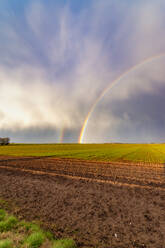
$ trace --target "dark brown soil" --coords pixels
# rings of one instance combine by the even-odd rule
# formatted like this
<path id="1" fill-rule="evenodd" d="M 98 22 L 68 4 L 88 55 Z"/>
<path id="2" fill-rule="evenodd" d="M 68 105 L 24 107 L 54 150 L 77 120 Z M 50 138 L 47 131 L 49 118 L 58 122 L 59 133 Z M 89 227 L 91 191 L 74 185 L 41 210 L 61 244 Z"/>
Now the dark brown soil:
<path id="1" fill-rule="evenodd" d="M 79 247 L 120 248 L 165 248 L 165 189 L 164 185 L 165 177 L 163 168 L 155 167 L 145 167 L 133 166 L 118 164 L 83 162 L 79 160 L 55 159 L 52 158 L 44 159 L 37 158 L 32 160 L 27 158 L 20 160 L 8 159 L 0 162 L 0 196 L 15 203 L 18 207 L 15 211 L 20 216 L 29 220 L 35 219 L 43 221 L 44 225 L 52 230 L 57 237 L 71 237 L 77 241 Z"/>

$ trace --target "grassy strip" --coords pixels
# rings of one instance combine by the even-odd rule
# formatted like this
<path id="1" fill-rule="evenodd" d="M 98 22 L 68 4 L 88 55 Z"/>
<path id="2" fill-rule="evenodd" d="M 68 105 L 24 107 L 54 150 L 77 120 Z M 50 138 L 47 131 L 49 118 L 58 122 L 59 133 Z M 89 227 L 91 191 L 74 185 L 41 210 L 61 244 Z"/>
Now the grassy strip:
<path id="1" fill-rule="evenodd" d="M 40 226 L 34 223 L 27 222 L 23 221 L 19 221 L 16 217 L 13 216 L 8 214 L 4 209 L 0 209 L 0 248 L 38 248 L 42 246 L 48 248 L 76 248 L 76 246 L 73 240 L 68 239 L 58 240 L 55 239 L 52 233 L 42 230 Z"/>

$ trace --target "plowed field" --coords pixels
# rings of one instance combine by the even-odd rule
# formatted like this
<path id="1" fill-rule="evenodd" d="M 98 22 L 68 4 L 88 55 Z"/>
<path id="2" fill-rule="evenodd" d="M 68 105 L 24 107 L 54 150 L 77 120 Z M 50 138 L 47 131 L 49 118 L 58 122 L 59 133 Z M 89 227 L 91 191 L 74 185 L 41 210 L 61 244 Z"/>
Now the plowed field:
<path id="1" fill-rule="evenodd" d="M 45 225 L 52 229 L 57 237 L 69 236 L 75 239 L 80 247 L 121 248 L 143 247 L 152 248 L 164 248 L 165 242 L 165 171 L 163 165 L 140 164 L 95 162 L 72 159 L 44 158 L 21 158 L 1 157 L 0 164 L 0 196 L 14 201 L 19 207 L 18 214 L 29 219 L 38 219 L 43 221 Z"/>
<path id="2" fill-rule="evenodd" d="M 150 186 L 165 187 L 165 169 L 163 165 L 159 164 L 155 165 L 153 164 L 117 163 L 113 163 L 85 161 L 73 159 L 47 158 L 39 158 L 41 157 L 33 158 L 11 158 L 3 157 L 0 161 L 0 168 L 10 168 L 14 170 L 22 170 L 31 173 L 58 175 L 69 176 L 73 177 L 76 179 L 82 178 L 85 179 L 90 179 L 108 182 L 115 183 L 122 183 L 138 185 L 144 186 L 146 185 Z"/>

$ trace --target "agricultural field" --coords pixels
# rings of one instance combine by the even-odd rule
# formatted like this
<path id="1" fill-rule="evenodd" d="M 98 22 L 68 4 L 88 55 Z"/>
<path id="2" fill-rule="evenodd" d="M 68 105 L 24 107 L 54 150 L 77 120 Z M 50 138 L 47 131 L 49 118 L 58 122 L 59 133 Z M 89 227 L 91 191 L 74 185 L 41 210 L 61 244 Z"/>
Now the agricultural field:
<path id="1" fill-rule="evenodd" d="M 139 162 L 154 163 L 165 163 L 165 144 L 12 144 L 8 146 L 0 146 L 0 155 L 3 156 L 20 156 L 18 157 L 25 156 L 23 157 L 32 156 L 50 156 L 62 158 L 71 158 L 87 160 L 106 161 L 122 161 L 120 162 L 129 161 Z"/>
<path id="2" fill-rule="evenodd" d="M 164 248 L 165 238 L 165 227 L 164 223 L 165 215 L 164 209 L 165 191 L 165 171 L 164 167 L 165 153 L 165 144 L 95 144 L 85 145 L 75 144 L 54 144 L 32 145 L 11 144 L 10 146 L 0 146 L 0 198 L 5 199 L 14 211 L 15 215 L 26 223 L 42 223 L 42 229 L 38 229 L 42 237 L 43 243 L 38 246 L 32 247 L 28 246 L 27 242 L 32 235 L 32 241 L 35 234 L 31 231 L 26 231 L 26 226 L 21 226 L 22 221 L 17 221 L 15 227 L 9 233 L 11 236 L 5 233 L 0 234 L 0 238 L 3 246 L 7 241 L 9 246 L 3 248 L 17 247 L 36 248 L 40 247 L 67 248 L 77 247 L 86 248 Z M 43 230 L 47 230 L 53 234 L 53 241 L 48 238 Z M 59 243 L 55 243 L 55 240 L 64 240 L 64 244 Z M 14 234 L 19 237 L 15 239 L 20 242 L 15 244 Z M 7 213 L 5 219 L 1 221 L 8 221 L 9 216 Z M 22 236 L 20 239 L 20 231 Z"/>

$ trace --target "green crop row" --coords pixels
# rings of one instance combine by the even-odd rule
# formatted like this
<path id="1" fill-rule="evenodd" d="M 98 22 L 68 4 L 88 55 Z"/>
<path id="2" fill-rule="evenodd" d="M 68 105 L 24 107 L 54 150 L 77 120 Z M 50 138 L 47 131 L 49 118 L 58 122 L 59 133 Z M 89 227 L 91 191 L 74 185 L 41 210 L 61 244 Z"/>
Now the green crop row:
<path id="1" fill-rule="evenodd" d="M 165 144 L 12 144 L 8 146 L 4 146 L 0 147 L 0 155 L 5 156 L 50 156 L 64 158 L 71 158 L 87 160 L 108 161 L 133 161 L 138 162 L 161 163 L 165 163 Z"/>

